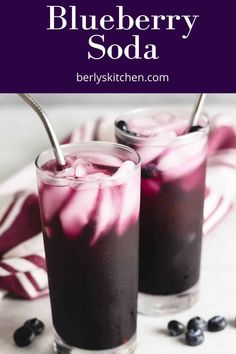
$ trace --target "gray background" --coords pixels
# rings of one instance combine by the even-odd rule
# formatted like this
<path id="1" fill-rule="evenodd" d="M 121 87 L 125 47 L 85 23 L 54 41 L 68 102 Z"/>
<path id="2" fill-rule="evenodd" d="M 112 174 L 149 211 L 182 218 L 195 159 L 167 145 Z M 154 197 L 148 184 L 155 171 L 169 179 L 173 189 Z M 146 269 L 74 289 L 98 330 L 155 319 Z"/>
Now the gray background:
<path id="1" fill-rule="evenodd" d="M 99 115 L 114 116 L 123 110 L 145 106 L 155 106 L 168 109 L 175 107 L 191 110 L 196 99 L 196 95 L 190 94 L 90 94 L 37 94 L 33 95 L 42 105 L 51 120 L 59 138 L 66 136 L 69 132 L 83 121 L 95 118 Z M 0 181 L 2 181 L 28 163 L 35 159 L 36 155 L 43 149 L 48 147 L 48 140 L 41 123 L 35 114 L 17 95 L 11 94 L 1 94 L 0 99 L 0 162 L 1 166 L 0 171 Z M 236 116 L 236 94 L 209 94 L 205 103 L 204 110 L 211 113 L 220 112 L 230 112 Z"/>

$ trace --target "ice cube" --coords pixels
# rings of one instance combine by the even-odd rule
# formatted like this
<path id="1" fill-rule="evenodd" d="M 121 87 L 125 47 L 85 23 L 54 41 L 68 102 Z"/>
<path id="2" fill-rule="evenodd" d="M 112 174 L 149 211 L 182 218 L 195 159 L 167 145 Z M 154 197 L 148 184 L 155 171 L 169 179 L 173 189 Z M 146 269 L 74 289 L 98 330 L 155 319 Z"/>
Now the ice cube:
<path id="1" fill-rule="evenodd" d="M 205 153 L 206 143 L 206 139 L 202 139 L 196 138 L 197 139 L 193 141 L 187 140 L 189 141 L 189 145 L 183 146 L 182 150 L 181 148 L 181 153 L 185 156 L 186 160 L 188 158 L 192 159 L 191 158 L 197 157 Z M 189 133 L 188 135 L 190 135 Z"/>
<path id="2" fill-rule="evenodd" d="M 80 235 L 84 228 L 90 221 L 91 215 L 96 206 L 96 204 L 98 193 L 98 187 L 95 183 L 91 188 L 89 184 L 86 189 L 83 183 L 83 186 L 79 187 L 74 193 L 72 197 L 60 214 L 60 218 L 63 229 L 66 235 L 70 239 L 76 239 Z"/>
<path id="3" fill-rule="evenodd" d="M 117 233 L 121 237 L 131 224 L 137 223 L 139 213 L 140 195 L 139 181 L 136 172 L 134 176 L 127 181 L 122 185 L 120 186 L 121 204 L 119 212 L 119 216 L 117 224 Z"/>
<path id="4" fill-rule="evenodd" d="M 181 155 L 181 149 L 178 148 L 178 147 L 174 147 L 165 151 L 165 152 L 160 159 L 158 163 L 157 168 L 161 171 L 167 171 L 178 167 L 182 167 L 184 163 L 184 157 L 182 153 Z"/>
<path id="5" fill-rule="evenodd" d="M 163 132 L 171 132 L 176 134 L 174 135 L 179 135 L 185 132 L 188 122 L 188 120 L 183 115 L 179 116 L 169 113 L 161 113 L 156 117 L 157 127 L 153 130 L 160 133 Z"/>
<path id="6" fill-rule="evenodd" d="M 144 137 L 149 137 L 153 136 L 156 129 L 157 129 L 157 133 L 160 128 L 157 125 L 157 123 L 155 119 L 150 115 L 146 115 L 146 116 L 135 118 L 128 121 L 128 127 L 131 132 L 134 132 L 138 134 L 139 136 Z"/>
<path id="7" fill-rule="evenodd" d="M 135 164 L 131 161 L 130 160 L 126 160 L 126 161 L 122 163 L 121 167 L 113 174 L 112 179 L 118 179 L 120 183 L 124 183 L 122 182 L 127 178 L 128 180 L 128 176 L 134 171 Z"/>
<path id="8" fill-rule="evenodd" d="M 75 177 L 79 178 L 80 177 L 84 177 L 86 174 L 86 170 L 84 166 L 82 165 L 77 165 L 75 169 Z"/>
<path id="9" fill-rule="evenodd" d="M 187 123 L 184 116 L 178 116 L 171 113 L 165 112 L 154 112 L 150 111 L 148 112 L 142 112 L 134 118 L 128 121 L 129 130 L 137 132 L 141 136 L 151 137 L 155 136 L 159 134 L 168 133 L 174 133 L 178 135 L 182 132 L 186 130 Z"/>
<path id="10" fill-rule="evenodd" d="M 56 174 L 56 178 L 57 177 L 61 178 L 74 177 L 74 169 L 71 167 L 67 167 L 69 168 L 65 168 L 60 171 L 59 170 Z"/>
<path id="11" fill-rule="evenodd" d="M 94 172 L 96 173 L 91 173 L 86 175 L 83 179 L 85 181 L 89 181 L 93 182 L 92 181 L 96 182 L 100 181 L 102 182 L 109 179 L 111 177 L 109 176 L 104 173 L 100 172 Z"/>
<path id="12" fill-rule="evenodd" d="M 153 119 L 155 119 L 155 123 L 161 126 L 165 126 L 164 127 L 169 123 L 173 123 L 176 119 L 176 116 L 172 113 L 162 111 L 164 112 L 154 112 L 153 115 Z"/>
<path id="13" fill-rule="evenodd" d="M 81 152 L 80 155 L 81 158 L 87 161 L 85 162 L 88 163 L 106 166 L 114 167 L 118 167 L 122 165 L 122 160 L 119 158 L 113 155 L 103 153 L 89 152 L 90 153 L 85 152 Z"/>
<path id="14" fill-rule="evenodd" d="M 73 160 L 72 165 L 73 168 L 75 168 L 79 165 L 84 165 L 86 164 L 86 160 L 79 157 L 77 157 L 77 158 Z"/>
<path id="15" fill-rule="evenodd" d="M 147 129 L 145 128 L 155 127 L 157 123 L 155 119 L 151 115 L 147 114 L 146 115 L 135 118 L 128 121 L 129 128 L 142 128 Z"/>
<path id="16" fill-rule="evenodd" d="M 203 161 L 205 157 L 206 153 L 205 147 L 205 142 L 201 142 L 198 140 L 190 144 L 185 144 L 178 146 L 173 145 L 170 149 L 166 150 L 163 155 L 160 159 L 158 163 L 157 168 L 163 172 L 163 176 L 165 180 L 175 179 L 188 174 L 196 169 Z"/>
<path id="17" fill-rule="evenodd" d="M 158 158 L 158 156 L 162 153 L 165 148 L 156 146 L 148 146 L 148 145 L 146 146 L 139 147 L 138 146 L 137 151 L 141 158 L 141 162 L 143 166 L 144 165 L 153 161 Z"/>
<path id="18" fill-rule="evenodd" d="M 43 217 L 44 218 L 46 222 L 50 222 L 55 215 L 59 211 L 70 196 L 71 190 L 68 186 L 56 186 L 48 185 L 44 184 L 42 189 L 41 196 L 42 200 L 41 203 L 43 207 L 42 211 Z"/>
<path id="19" fill-rule="evenodd" d="M 159 157 L 167 148 L 173 144 L 176 138 L 176 134 L 172 131 L 170 132 L 163 132 L 155 136 L 156 137 L 149 140 L 150 139 L 148 139 L 142 143 L 144 144 L 137 145 L 136 149 L 140 156 L 142 165 L 144 165 L 153 161 Z"/>
<path id="20" fill-rule="evenodd" d="M 72 166 L 72 167 L 74 171 L 74 175 L 76 178 L 81 177 L 83 177 L 87 173 L 85 165 L 86 165 L 86 161 L 85 160 L 80 158 L 77 158 L 73 161 Z"/>
<path id="21" fill-rule="evenodd" d="M 181 188 L 186 191 L 190 191 L 194 189 L 196 186 L 201 184 L 204 180 L 204 169 L 195 169 L 197 168 L 193 169 L 192 174 L 191 171 L 182 177 L 181 176 L 180 184 Z"/>
<path id="22" fill-rule="evenodd" d="M 96 229 L 92 240 L 90 246 L 94 245 L 101 236 L 103 234 L 107 233 L 107 232 L 112 226 L 115 222 L 117 218 L 117 205 L 119 196 L 115 195 L 115 191 L 114 188 L 110 188 L 108 187 L 106 188 L 100 188 L 99 193 L 96 214 L 95 218 L 96 222 Z"/>
<path id="23" fill-rule="evenodd" d="M 156 121 L 151 116 L 147 115 L 148 116 L 139 117 L 128 121 L 128 128 L 131 132 L 135 132 L 140 136 L 147 136 L 147 137 L 152 135 L 153 129 L 154 129 L 156 125 Z"/>
<path id="24" fill-rule="evenodd" d="M 78 159 L 78 153 L 76 152 L 77 153 L 72 153 L 68 155 L 65 157 L 66 161 L 66 163 L 70 166 L 72 166 L 74 162 Z"/>

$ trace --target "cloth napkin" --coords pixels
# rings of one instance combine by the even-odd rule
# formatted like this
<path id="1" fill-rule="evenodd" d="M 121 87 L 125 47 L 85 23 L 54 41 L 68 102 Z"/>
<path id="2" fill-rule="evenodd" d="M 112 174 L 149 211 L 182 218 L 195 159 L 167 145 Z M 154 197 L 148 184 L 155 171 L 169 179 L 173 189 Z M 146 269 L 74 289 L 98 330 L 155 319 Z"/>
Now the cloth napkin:
<path id="1" fill-rule="evenodd" d="M 38 200 L 36 192 L 29 191 L 26 184 L 24 190 L 20 190 L 10 195 L 0 195 L 0 298 L 9 293 L 17 297 L 25 299 L 34 299 L 48 294 L 47 277 L 42 235 L 41 231 Z M 233 208 L 236 191 L 236 128 L 232 123 L 232 118 L 224 115 L 217 115 L 211 119 L 211 129 L 209 139 L 208 164 L 206 186 L 207 184 L 205 199 L 203 233 L 205 235 L 209 233 L 226 215 Z M 95 121 L 89 121 L 77 129 L 63 141 L 64 143 L 95 140 L 114 141 L 113 128 L 113 120 L 104 118 L 99 118 Z M 34 169 L 30 169 L 28 178 L 35 178 Z"/>

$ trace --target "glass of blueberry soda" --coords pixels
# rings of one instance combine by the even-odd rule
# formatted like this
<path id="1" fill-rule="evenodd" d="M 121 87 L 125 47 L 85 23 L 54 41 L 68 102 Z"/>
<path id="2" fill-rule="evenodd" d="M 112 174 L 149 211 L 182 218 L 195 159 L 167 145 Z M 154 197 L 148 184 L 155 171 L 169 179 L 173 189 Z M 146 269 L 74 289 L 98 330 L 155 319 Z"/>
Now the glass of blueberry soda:
<path id="1" fill-rule="evenodd" d="M 152 315 L 179 311 L 190 307 L 198 299 L 202 234 L 203 208 L 205 189 L 205 179 L 208 133 L 208 119 L 202 115 L 197 126 L 192 127 L 189 131 L 189 114 L 161 112 L 150 109 L 141 109 L 126 113 L 115 121 L 115 130 L 116 140 L 120 143 L 133 148 L 138 152 L 141 158 L 141 195 L 140 218 L 139 285 L 139 295 L 138 308 L 141 313 Z"/>
<path id="2" fill-rule="evenodd" d="M 41 217 L 47 265 L 53 324 L 55 333 L 54 349 L 56 353 L 70 354 L 83 353 L 107 353 L 126 354 L 134 352 L 136 345 L 136 330 L 138 279 L 138 245 L 140 189 L 140 159 L 137 153 L 129 147 L 111 143 L 94 142 L 61 145 L 66 162 L 66 167 L 62 170 L 58 168 L 52 149 L 46 150 L 37 158 L 36 163 Z"/>

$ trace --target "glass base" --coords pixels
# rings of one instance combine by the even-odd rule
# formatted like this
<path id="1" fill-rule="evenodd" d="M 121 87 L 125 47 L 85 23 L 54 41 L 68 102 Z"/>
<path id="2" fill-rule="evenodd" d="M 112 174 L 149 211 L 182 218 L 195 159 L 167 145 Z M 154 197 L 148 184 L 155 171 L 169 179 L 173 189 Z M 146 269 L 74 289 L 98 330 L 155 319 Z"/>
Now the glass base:
<path id="1" fill-rule="evenodd" d="M 151 295 L 143 293 L 139 293 L 138 298 L 138 309 L 139 313 L 152 316 L 168 314 L 172 313 L 176 313 L 187 309 L 194 305 L 197 301 L 199 296 L 199 285 L 198 283 L 191 288 L 180 293 L 172 295 L 161 296 L 157 295 Z"/>
<path id="2" fill-rule="evenodd" d="M 131 354 L 135 352 L 136 346 L 137 345 L 136 340 L 136 334 L 127 342 L 124 344 L 118 347 L 112 349 L 98 350 L 90 350 L 82 349 L 74 347 L 67 345 L 55 332 L 54 347 L 54 352 L 58 354 Z"/>

